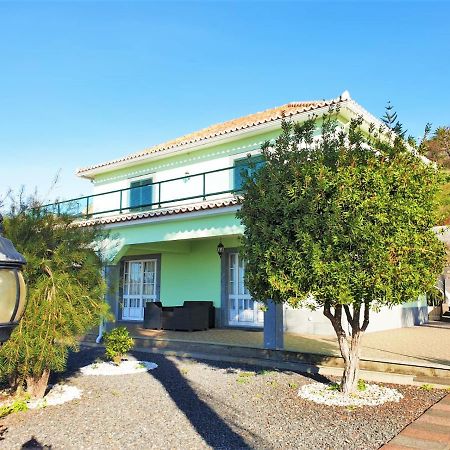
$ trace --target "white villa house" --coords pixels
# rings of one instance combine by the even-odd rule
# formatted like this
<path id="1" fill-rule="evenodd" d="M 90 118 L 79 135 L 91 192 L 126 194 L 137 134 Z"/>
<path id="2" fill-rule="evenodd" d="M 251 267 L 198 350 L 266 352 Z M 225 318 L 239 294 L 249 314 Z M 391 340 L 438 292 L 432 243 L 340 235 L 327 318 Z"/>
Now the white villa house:
<path id="1" fill-rule="evenodd" d="M 73 204 L 78 205 L 81 227 L 99 223 L 111 232 L 112 244 L 106 276 L 111 289 L 108 300 L 118 323 L 128 322 L 142 323 L 146 302 L 159 301 L 165 306 L 182 305 L 184 301 L 212 301 L 215 308 L 216 327 L 261 328 L 270 317 L 251 296 L 244 284 L 245 262 L 238 253 L 243 227 L 235 215 L 240 206 L 234 193 L 241 187 L 243 169 L 247 170 L 248 154 L 257 161 L 262 143 L 277 137 L 283 118 L 301 122 L 314 114 L 318 116 L 328 111 L 330 106 L 339 105 L 338 121 L 345 127 L 353 117 L 362 116 L 366 127 L 370 124 L 381 125 L 380 121 L 358 104 L 346 92 L 339 97 L 331 100 L 293 102 L 208 127 L 192 133 L 120 158 L 79 169 L 77 175 L 93 183 L 93 195 L 57 204 L 59 211 Z M 375 331 L 411 326 L 427 321 L 427 301 L 423 298 L 404 305 L 373 313 L 368 331 Z M 284 331 L 309 334 L 326 335 L 334 333 L 330 323 L 320 310 L 295 309 L 282 307 Z M 225 247 L 222 257 L 218 256 L 217 249 L 219 242 Z"/>

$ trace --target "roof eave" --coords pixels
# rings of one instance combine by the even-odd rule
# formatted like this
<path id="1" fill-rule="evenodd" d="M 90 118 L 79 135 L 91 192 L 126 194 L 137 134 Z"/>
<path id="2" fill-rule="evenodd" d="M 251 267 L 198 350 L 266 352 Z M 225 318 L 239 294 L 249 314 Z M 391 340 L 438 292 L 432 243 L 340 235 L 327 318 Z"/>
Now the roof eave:
<path id="1" fill-rule="evenodd" d="M 199 141 L 183 144 L 153 153 L 147 154 L 126 160 L 120 160 L 103 166 L 90 169 L 79 169 L 76 173 L 77 176 L 88 179 L 92 179 L 98 175 L 122 168 L 131 167 L 150 160 L 155 161 L 169 156 L 173 154 L 181 154 L 194 151 L 229 142 L 241 137 L 249 137 L 278 129 L 280 128 L 283 117 L 272 121 L 251 126 L 243 129 L 231 131 L 225 134 L 203 139 Z M 292 120 L 300 120 L 305 119 L 312 114 L 320 114 L 329 110 L 330 104 L 316 109 L 306 111 L 290 116 L 285 117 Z"/>
<path id="2" fill-rule="evenodd" d="M 182 154 L 207 148 L 212 146 L 229 142 L 242 137 L 249 137 L 278 129 L 280 128 L 283 117 L 272 121 L 250 126 L 247 128 L 232 131 L 216 136 L 203 139 L 199 141 L 174 146 L 154 153 L 150 153 L 124 160 L 118 160 L 98 167 L 94 167 L 90 169 L 79 169 L 76 173 L 77 176 L 91 180 L 99 175 L 123 168 L 132 167 L 147 161 L 154 161 L 165 158 L 173 154 Z M 347 98 L 342 100 L 336 100 L 334 104 L 340 104 L 341 109 L 340 114 L 345 118 L 349 119 L 355 115 L 362 115 L 366 124 L 367 130 L 370 123 L 378 127 L 384 124 L 351 98 Z M 332 103 L 331 103 L 315 109 L 304 111 L 285 118 L 298 121 L 304 120 L 313 114 L 319 115 L 328 111 Z"/>

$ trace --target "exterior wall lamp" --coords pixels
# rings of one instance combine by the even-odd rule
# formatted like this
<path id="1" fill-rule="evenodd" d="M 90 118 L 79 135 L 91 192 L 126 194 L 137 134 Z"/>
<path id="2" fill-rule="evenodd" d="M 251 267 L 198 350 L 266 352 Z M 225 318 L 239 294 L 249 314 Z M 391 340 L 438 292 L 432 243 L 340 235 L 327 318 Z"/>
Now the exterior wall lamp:
<path id="1" fill-rule="evenodd" d="M 3 231 L 3 218 L 0 213 L 0 344 L 8 340 L 13 330 L 18 324 L 25 310 L 26 300 L 26 287 L 22 272 L 22 269 L 26 262 L 25 258 L 15 249 L 11 241 L 5 238 L 1 235 Z"/>
<path id="2" fill-rule="evenodd" d="M 220 258 L 221 258 L 224 252 L 225 247 L 224 246 L 221 241 L 217 246 L 217 252 Z"/>

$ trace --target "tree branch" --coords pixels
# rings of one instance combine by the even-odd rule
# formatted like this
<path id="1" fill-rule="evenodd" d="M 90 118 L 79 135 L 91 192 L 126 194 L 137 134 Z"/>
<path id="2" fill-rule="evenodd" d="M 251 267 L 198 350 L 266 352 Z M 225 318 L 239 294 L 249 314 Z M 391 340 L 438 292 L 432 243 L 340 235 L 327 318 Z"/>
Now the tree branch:
<path id="1" fill-rule="evenodd" d="M 370 312 L 369 303 L 367 300 L 365 303 L 364 316 L 364 318 L 363 323 L 360 330 L 364 332 L 367 328 L 369 324 L 369 316 Z"/>
<path id="2" fill-rule="evenodd" d="M 351 326 L 353 322 L 353 318 L 350 311 L 349 305 L 342 305 L 344 306 L 344 310 L 348 321 Z"/>
<path id="3" fill-rule="evenodd" d="M 334 316 L 331 312 L 331 307 L 329 303 L 325 303 L 324 305 L 323 314 L 330 320 L 335 331 L 338 336 L 346 336 L 344 329 L 343 330 L 341 320 L 342 318 L 342 305 L 338 305 L 333 308 L 335 308 L 335 312 Z"/>
<path id="4" fill-rule="evenodd" d="M 358 331 L 360 331 L 360 312 L 361 308 L 359 304 L 358 304 L 354 306 L 353 311 L 354 309 L 353 316 L 352 329 Z"/>
<path id="5" fill-rule="evenodd" d="M 325 316 L 326 317 L 331 321 L 335 320 L 334 319 L 334 317 L 331 312 L 331 308 L 329 303 L 325 303 L 323 312 Z"/>

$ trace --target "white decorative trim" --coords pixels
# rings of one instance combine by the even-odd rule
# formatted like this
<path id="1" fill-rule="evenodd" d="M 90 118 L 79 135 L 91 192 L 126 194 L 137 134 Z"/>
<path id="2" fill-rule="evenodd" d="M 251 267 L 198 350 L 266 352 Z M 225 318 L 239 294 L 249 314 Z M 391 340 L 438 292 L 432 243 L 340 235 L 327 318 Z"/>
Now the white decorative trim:
<path id="1" fill-rule="evenodd" d="M 105 178 L 97 181 L 92 179 L 93 185 L 100 185 L 109 183 L 115 181 L 127 180 L 131 178 L 143 177 L 147 175 L 151 175 L 163 169 L 179 167 L 184 167 L 189 164 L 219 157 L 220 156 L 228 156 L 232 157 L 247 150 L 248 153 L 256 151 L 261 147 L 265 140 L 261 141 L 257 141 L 246 145 L 237 146 L 230 149 L 226 149 L 192 157 L 176 162 L 164 163 L 150 168 L 146 168 L 125 173 L 123 175 Z"/>
<path id="2" fill-rule="evenodd" d="M 222 215 L 236 212 L 240 209 L 240 205 L 235 205 L 231 206 L 220 207 L 204 210 L 180 213 L 176 214 L 157 216 L 150 217 L 139 219 L 108 223 L 104 224 L 104 228 L 107 229 L 121 228 L 127 226 L 145 225 L 150 224 L 170 221 L 183 220 L 214 215 Z M 109 218 L 104 216 L 100 219 L 107 219 Z"/>
<path id="3" fill-rule="evenodd" d="M 204 139 L 200 141 L 183 144 L 153 153 L 149 153 L 133 158 L 124 160 L 120 160 L 103 166 L 90 169 L 80 169 L 75 173 L 82 178 L 91 178 L 96 175 L 114 170 L 139 164 L 149 160 L 153 161 L 168 157 L 173 154 L 183 154 L 189 152 L 197 151 L 217 145 L 222 144 L 242 138 L 280 129 L 283 118 L 280 118 L 246 128 L 228 132 L 225 134 Z M 331 105 L 326 105 L 315 109 L 301 112 L 287 117 L 291 120 L 299 121 L 303 119 L 305 120 L 312 115 L 319 115 L 328 111 Z M 334 106 L 339 103 L 336 99 Z"/>

